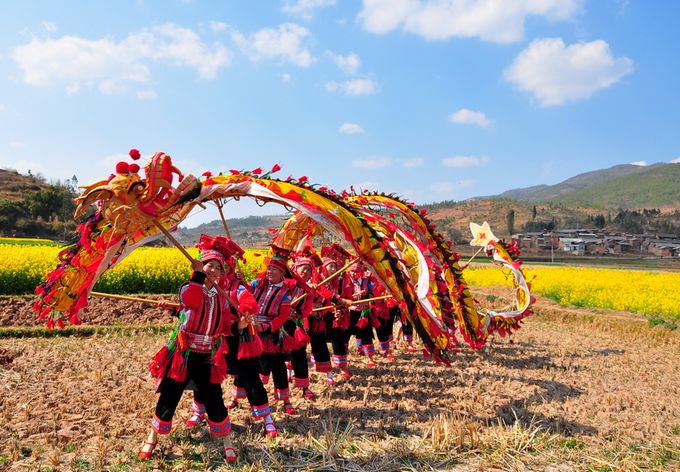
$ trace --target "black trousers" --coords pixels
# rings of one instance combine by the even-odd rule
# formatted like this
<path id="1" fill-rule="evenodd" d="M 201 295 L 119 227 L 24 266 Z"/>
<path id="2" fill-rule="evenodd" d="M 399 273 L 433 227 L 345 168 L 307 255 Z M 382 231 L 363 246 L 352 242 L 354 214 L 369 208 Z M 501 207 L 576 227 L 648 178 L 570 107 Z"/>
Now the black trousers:
<path id="1" fill-rule="evenodd" d="M 219 423 L 227 419 L 228 413 L 223 401 L 221 385 L 210 383 L 210 354 L 206 354 L 190 352 L 187 361 L 186 379 L 182 382 L 177 382 L 166 375 L 161 382 L 159 389 L 160 394 L 155 411 L 156 416 L 163 421 L 171 421 L 174 415 L 177 406 L 188 383 L 193 380 L 197 393 L 205 406 L 208 418 L 211 422 Z"/>
<path id="2" fill-rule="evenodd" d="M 413 325 L 407 320 L 403 320 L 402 323 L 402 331 L 403 335 L 413 335 Z"/>
<path id="3" fill-rule="evenodd" d="M 242 359 L 237 361 L 237 372 L 233 382 L 236 387 L 244 389 L 250 405 L 253 406 L 261 406 L 268 403 L 267 393 L 259 376 L 260 371 L 258 358 L 252 359 Z"/>
<path id="4" fill-rule="evenodd" d="M 279 390 L 285 390 L 289 387 L 284 355 L 280 353 L 263 353 L 259 359 L 259 373 L 267 376 L 271 374 L 273 379 L 275 388 Z"/>
<path id="5" fill-rule="evenodd" d="M 299 379 L 307 379 L 309 376 L 309 370 L 306 351 L 306 345 L 298 349 L 291 351 L 290 356 L 291 361 L 295 377 Z"/>
<path id="6" fill-rule="evenodd" d="M 311 351 L 314 357 L 314 362 L 326 362 L 330 361 L 330 354 L 327 343 L 326 336 L 326 332 L 323 331 L 314 333 L 310 332 L 309 334 L 310 338 Z"/>
<path id="7" fill-rule="evenodd" d="M 398 307 L 394 307 L 390 309 L 388 317 L 385 319 L 380 319 L 380 323 L 376 330 L 376 334 L 379 341 L 383 343 L 389 340 L 393 333 L 393 328 L 395 317 L 401 313 Z"/>

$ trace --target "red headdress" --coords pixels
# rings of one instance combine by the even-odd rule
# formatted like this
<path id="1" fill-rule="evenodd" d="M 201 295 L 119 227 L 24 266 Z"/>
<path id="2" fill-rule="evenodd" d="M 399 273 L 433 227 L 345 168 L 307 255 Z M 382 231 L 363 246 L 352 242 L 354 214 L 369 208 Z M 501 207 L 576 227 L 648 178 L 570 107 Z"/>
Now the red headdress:
<path id="1" fill-rule="evenodd" d="M 272 255 L 269 261 L 269 265 L 281 270 L 284 274 L 288 272 L 288 266 L 287 264 L 290 257 L 290 251 L 287 250 L 274 245 L 272 245 Z"/>
<path id="2" fill-rule="evenodd" d="M 238 259 L 244 254 L 244 250 L 237 244 L 233 241 L 223 236 L 212 236 L 205 234 L 201 234 L 197 246 L 199 249 L 199 260 L 206 261 L 216 259 L 224 266 L 234 267 L 234 259 L 232 256 L 236 255 Z"/>

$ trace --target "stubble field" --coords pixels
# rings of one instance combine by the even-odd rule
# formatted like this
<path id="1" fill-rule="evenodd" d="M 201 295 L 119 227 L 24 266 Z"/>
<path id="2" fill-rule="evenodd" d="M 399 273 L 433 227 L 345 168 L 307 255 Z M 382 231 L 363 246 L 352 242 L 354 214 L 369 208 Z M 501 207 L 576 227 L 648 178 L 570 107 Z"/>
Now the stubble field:
<path id="1" fill-rule="evenodd" d="M 643 316 L 607 310 L 564 307 L 539 296 L 535 313 L 511 339 L 496 339 L 479 354 L 462 346 L 449 369 L 398 346 L 395 362 L 379 358 L 377 369 L 364 367 L 360 356 L 352 356 L 353 378 L 331 387 L 325 384 L 325 375 L 311 374 L 317 401 L 303 400 L 298 390 L 293 395 L 299 414 L 285 417 L 277 404 L 274 415 L 282 434 L 274 440 L 265 438 L 261 423 L 254 423 L 244 406 L 231 411 L 239 459 L 236 465 L 225 466 L 218 444 L 210 439 L 205 426 L 193 432 L 183 425 L 189 414 L 191 394 L 186 393 L 178 409 L 173 433 L 162 439 L 152 462 L 140 462 L 135 456 L 147 431 L 156 397 L 145 368 L 149 360 L 166 339 L 164 324 L 172 321 L 158 309 L 120 301 L 94 300 L 82 318 L 90 325 L 112 325 L 87 336 L 15 337 L 19 330 L 6 326 L 35 325 L 29 299 L 17 297 L 0 299 L 0 325 L 5 326 L 0 347 L 0 470 L 533 470 L 680 470 L 680 333 L 665 326 L 651 326 Z M 497 288 L 478 288 L 474 291 L 482 301 L 503 302 L 504 291 Z M 226 400 L 231 386 L 224 384 Z"/>

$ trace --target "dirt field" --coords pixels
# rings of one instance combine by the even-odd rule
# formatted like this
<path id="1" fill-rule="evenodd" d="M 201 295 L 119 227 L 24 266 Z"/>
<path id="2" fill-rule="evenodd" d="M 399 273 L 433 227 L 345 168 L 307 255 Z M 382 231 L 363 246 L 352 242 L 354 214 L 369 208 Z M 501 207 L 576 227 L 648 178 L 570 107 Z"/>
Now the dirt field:
<path id="1" fill-rule="evenodd" d="M 183 424 L 189 415 L 190 393 L 185 394 L 176 416 L 173 434 L 163 438 L 151 463 L 142 463 L 135 457 L 148 428 L 156 398 L 145 366 L 166 338 L 147 328 L 119 329 L 86 337 L 62 336 L 47 338 L 0 337 L 0 470 L 534 470 L 680 470 L 680 331 L 648 324 L 645 318 L 627 313 L 563 307 L 539 297 L 536 312 L 511 339 L 497 339 L 478 354 L 462 347 L 449 369 L 399 347 L 396 361 L 379 360 L 377 369 L 363 367 L 361 357 L 353 356 L 354 378 L 326 387 L 324 376 L 313 374 L 313 388 L 320 396 L 315 402 L 303 400 L 298 391 L 293 395 L 299 414 L 287 417 L 277 408 L 275 416 L 282 434 L 274 440 L 265 439 L 261 423 L 252 423 L 246 407 L 231 412 L 240 461 L 234 466 L 225 466 L 216 443 L 210 440 L 205 427 L 191 433 Z M 127 302 L 95 300 L 82 318 L 89 324 L 115 324 L 156 325 L 172 322 L 160 310 Z M 35 325 L 29 299 L 7 298 L 0 300 L 0 326 Z M 481 301 L 503 295 L 490 290 L 475 289 Z"/>

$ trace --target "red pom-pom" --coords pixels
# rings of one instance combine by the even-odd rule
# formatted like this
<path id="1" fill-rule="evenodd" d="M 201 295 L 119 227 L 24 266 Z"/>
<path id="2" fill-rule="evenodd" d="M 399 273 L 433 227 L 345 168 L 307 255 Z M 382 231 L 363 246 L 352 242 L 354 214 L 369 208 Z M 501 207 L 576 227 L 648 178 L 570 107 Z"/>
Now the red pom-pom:
<path id="1" fill-rule="evenodd" d="M 240 175 L 241 173 L 241 171 L 233 169 L 230 169 L 229 172 L 233 175 Z"/>
<path id="2" fill-rule="evenodd" d="M 134 163 L 129 165 L 129 172 L 135 174 L 139 172 L 140 168 L 140 167 L 138 164 Z"/>
<path id="3" fill-rule="evenodd" d="M 251 173 L 254 174 L 258 174 L 258 175 L 262 173 L 262 168 L 260 167 L 257 168 L 252 170 Z"/>
<path id="4" fill-rule="evenodd" d="M 136 160 L 140 159 L 141 155 L 140 156 L 140 151 L 136 149 L 131 149 L 129 152 L 130 157 L 134 160 Z"/>
<path id="5" fill-rule="evenodd" d="M 298 178 L 298 182 L 303 183 L 308 181 L 308 177 L 306 176 L 300 176 L 302 177 Z"/>
<path id="6" fill-rule="evenodd" d="M 129 173 L 129 167 L 128 163 L 122 161 L 117 163 L 116 168 L 116 172 L 119 174 Z"/>
<path id="7" fill-rule="evenodd" d="M 207 171 L 203 173 L 202 176 L 209 177 L 213 176 L 211 175 L 213 174 L 209 171 Z"/>
<path id="8" fill-rule="evenodd" d="M 273 173 L 274 173 L 280 170 L 281 168 L 281 167 L 277 162 L 272 168 L 270 172 Z"/>

